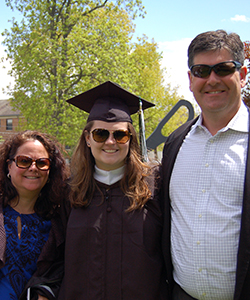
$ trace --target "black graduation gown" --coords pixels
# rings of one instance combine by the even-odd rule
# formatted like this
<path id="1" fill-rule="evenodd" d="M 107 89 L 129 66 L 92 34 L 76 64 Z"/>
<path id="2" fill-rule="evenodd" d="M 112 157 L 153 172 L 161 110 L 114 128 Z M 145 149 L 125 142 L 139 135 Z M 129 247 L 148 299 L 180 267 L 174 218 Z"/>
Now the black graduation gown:
<path id="1" fill-rule="evenodd" d="M 125 212 L 129 205 L 129 199 L 125 197 L 119 186 L 119 182 L 111 186 L 98 183 L 101 191 L 96 190 L 90 205 L 86 208 L 73 208 L 70 214 L 67 226 L 65 256 L 65 275 L 58 299 L 71 300 L 121 300 L 150 300 L 167 299 L 162 256 L 161 249 L 162 216 L 158 200 L 154 197 L 148 201 L 143 209 L 130 212 Z"/>

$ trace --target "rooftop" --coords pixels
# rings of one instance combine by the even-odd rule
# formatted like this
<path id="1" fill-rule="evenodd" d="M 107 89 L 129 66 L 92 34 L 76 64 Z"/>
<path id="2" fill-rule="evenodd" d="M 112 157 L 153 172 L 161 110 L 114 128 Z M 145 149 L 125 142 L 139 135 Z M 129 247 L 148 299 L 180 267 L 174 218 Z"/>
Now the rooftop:
<path id="1" fill-rule="evenodd" d="M 0 117 L 15 116 L 19 116 L 21 114 L 19 110 L 15 110 L 15 109 L 11 107 L 10 102 L 10 100 L 0 100 Z"/>

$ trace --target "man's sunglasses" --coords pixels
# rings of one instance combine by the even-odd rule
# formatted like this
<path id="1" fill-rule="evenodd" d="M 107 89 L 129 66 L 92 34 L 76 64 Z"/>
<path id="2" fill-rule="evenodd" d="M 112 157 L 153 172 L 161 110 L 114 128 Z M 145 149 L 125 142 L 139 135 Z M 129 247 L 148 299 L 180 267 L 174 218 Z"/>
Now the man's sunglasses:
<path id="1" fill-rule="evenodd" d="M 106 129 L 96 128 L 98 129 L 95 129 L 91 132 L 94 140 L 95 141 L 99 143 L 103 143 L 104 142 L 109 138 L 111 132 L 113 135 L 113 136 L 117 143 L 122 144 L 124 144 L 128 142 L 131 137 L 132 134 L 127 130 L 120 130 L 110 131 Z"/>
<path id="2" fill-rule="evenodd" d="M 40 170 L 45 171 L 49 170 L 51 165 L 51 160 L 48 158 L 40 158 L 35 160 L 27 156 L 21 155 L 19 155 L 14 158 L 10 160 L 14 161 L 17 167 L 23 169 L 27 169 L 35 162 L 36 167 Z"/>
<path id="3" fill-rule="evenodd" d="M 235 61 L 226 61 L 214 65 L 210 65 L 200 64 L 194 65 L 190 67 L 190 70 L 193 76 L 201 78 L 208 78 L 212 71 L 213 70 L 218 76 L 223 77 L 233 73 L 237 70 L 239 70 L 242 66 L 239 62 Z"/>

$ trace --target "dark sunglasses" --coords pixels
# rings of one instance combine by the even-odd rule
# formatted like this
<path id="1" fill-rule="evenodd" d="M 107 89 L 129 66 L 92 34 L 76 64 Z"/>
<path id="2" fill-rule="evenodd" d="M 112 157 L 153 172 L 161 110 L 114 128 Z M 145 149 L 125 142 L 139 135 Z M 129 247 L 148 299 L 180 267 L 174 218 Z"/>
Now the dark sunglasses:
<path id="1" fill-rule="evenodd" d="M 132 134 L 127 130 L 120 130 L 110 131 L 106 129 L 96 128 L 98 129 L 95 129 L 91 132 L 94 140 L 95 141 L 99 143 L 103 143 L 104 142 L 109 138 L 111 132 L 113 135 L 113 136 L 117 143 L 122 144 L 124 144 L 128 142 L 131 137 Z"/>
<path id="2" fill-rule="evenodd" d="M 237 70 L 239 70 L 242 66 L 239 62 L 235 61 L 226 61 L 214 65 L 210 65 L 200 64 L 194 65 L 190 67 L 190 70 L 193 75 L 193 76 L 201 78 L 208 78 L 212 71 L 213 70 L 218 76 L 223 77 L 233 73 Z"/>
<path id="3" fill-rule="evenodd" d="M 36 166 L 39 170 L 46 171 L 50 169 L 51 161 L 49 158 L 40 158 L 35 160 L 27 156 L 21 155 L 19 155 L 14 158 L 10 160 L 14 161 L 17 167 L 23 169 L 28 169 L 35 161 Z"/>

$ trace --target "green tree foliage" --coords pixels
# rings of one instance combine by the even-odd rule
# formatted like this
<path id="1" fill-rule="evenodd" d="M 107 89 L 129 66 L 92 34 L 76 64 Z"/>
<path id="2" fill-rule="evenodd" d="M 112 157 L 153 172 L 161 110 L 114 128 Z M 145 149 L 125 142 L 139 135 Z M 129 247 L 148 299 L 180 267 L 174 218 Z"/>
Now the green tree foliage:
<path id="1" fill-rule="evenodd" d="M 170 84 L 166 83 L 166 69 L 161 68 L 162 55 L 159 53 L 157 44 L 153 41 L 149 43 L 145 35 L 143 38 L 138 39 L 138 43 L 134 43 L 134 50 L 131 56 L 131 60 L 133 60 L 133 66 L 134 66 L 132 74 L 135 79 L 133 83 L 133 89 L 136 94 L 149 101 L 154 103 L 156 107 L 146 110 L 144 114 L 146 131 L 146 137 L 148 137 L 154 130 L 158 124 L 172 108 L 181 98 L 178 94 L 178 87 L 172 88 Z M 181 108 L 170 120 L 164 127 L 161 133 L 165 136 L 169 135 L 171 132 L 187 120 L 187 111 L 185 108 Z M 134 124 L 138 124 L 138 117 L 133 116 Z"/>
<path id="2" fill-rule="evenodd" d="M 21 0 L 17 1 L 7 0 L 7 5 L 17 9 L 22 13 L 24 17 L 21 23 L 14 22 L 10 32 L 5 31 L 5 39 L 4 43 L 7 47 L 7 54 L 12 63 L 11 75 L 15 77 L 15 85 L 11 93 L 13 106 L 19 108 L 27 121 L 26 128 L 35 128 L 43 130 L 57 136 L 61 142 L 72 144 L 79 135 L 85 121 L 84 114 L 71 107 L 64 101 L 72 96 L 104 81 L 115 79 L 119 81 L 128 73 L 123 70 L 126 65 L 127 53 L 129 53 L 129 42 L 134 28 L 131 19 L 136 13 L 135 7 L 142 11 L 141 1 L 117 1 L 116 5 L 108 1 L 91 1 L 53 0 L 47 1 L 33 0 Z M 127 11 L 134 14 L 130 17 Z M 120 9 L 119 5 L 128 10 Z"/>
<path id="3" fill-rule="evenodd" d="M 113 81 L 146 99 L 155 103 L 156 107 L 145 112 L 147 137 L 151 134 L 159 122 L 179 99 L 176 88 L 172 89 L 164 83 L 164 75 L 166 71 L 160 67 L 161 56 L 158 52 L 157 45 L 153 40 L 150 44 L 145 36 L 133 44 L 131 41 L 134 30 L 133 18 L 145 12 L 140 0 L 107 1 L 67 0 L 6 0 L 7 5 L 20 11 L 24 17 L 20 24 L 13 20 L 12 29 L 4 32 L 8 58 L 12 63 L 11 75 L 15 78 L 15 86 L 9 93 L 11 97 L 13 107 L 18 108 L 26 119 L 25 128 L 42 130 L 54 135 L 65 145 L 74 146 L 86 122 L 86 114 L 66 102 L 66 100 L 107 80 Z M 173 125 L 169 124 L 164 130 L 165 136 L 173 130 Z M 175 123 L 181 122 L 184 118 L 179 112 Z M 137 127 L 138 120 L 134 119 Z"/>

